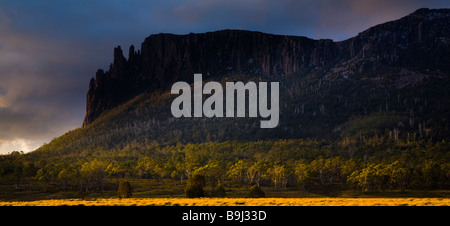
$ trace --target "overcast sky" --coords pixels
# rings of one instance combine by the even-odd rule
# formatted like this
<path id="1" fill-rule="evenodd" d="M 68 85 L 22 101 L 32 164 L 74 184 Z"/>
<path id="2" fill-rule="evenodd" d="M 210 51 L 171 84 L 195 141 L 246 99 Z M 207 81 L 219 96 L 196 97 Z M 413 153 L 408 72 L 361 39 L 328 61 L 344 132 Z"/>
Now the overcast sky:
<path id="1" fill-rule="evenodd" d="M 139 48 L 143 40 L 149 35 L 163 32 L 180 34 L 205 32 L 226 29 L 243 29 L 278 34 L 305 36 L 316 39 L 329 38 L 338 41 L 347 39 L 374 25 L 403 17 L 421 7 L 434 8 L 450 8 L 450 1 L 446 0 L 310 0 L 175 0 L 171 1 L 157 0 L 150 1 L 140 0 L 0 0 L 0 154 L 15 151 L 29 152 L 70 130 L 80 127 L 84 117 L 86 96 L 89 80 L 99 68 L 107 69 L 113 58 L 113 48 L 118 45 L 122 46 L 127 57 L 128 47 L 132 44 Z"/>

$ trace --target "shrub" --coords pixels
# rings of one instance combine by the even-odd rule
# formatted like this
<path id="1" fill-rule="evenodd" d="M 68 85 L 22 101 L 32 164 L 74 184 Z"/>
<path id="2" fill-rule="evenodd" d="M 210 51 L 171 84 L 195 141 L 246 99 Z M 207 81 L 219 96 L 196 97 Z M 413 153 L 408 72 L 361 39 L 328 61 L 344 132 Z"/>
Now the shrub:
<path id="1" fill-rule="evenodd" d="M 249 198 L 258 198 L 265 197 L 265 192 L 263 191 L 262 190 L 259 186 L 255 185 L 251 187 L 250 187 L 248 191 L 247 196 Z"/>
<path id="2" fill-rule="evenodd" d="M 218 184 L 215 190 L 214 191 L 214 196 L 219 197 L 225 197 L 226 195 L 226 191 L 222 184 Z"/>
<path id="3" fill-rule="evenodd" d="M 127 181 L 122 181 L 119 183 L 118 190 L 118 194 L 119 198 L 128 198 L 132 197 L 132 189 L 130 183 Z"/>
<path id="4" fill-rule="evenodd" d="M 205 196 L 205 193 L 203 189 L 203 186 L 205 186 L 205 176 L 197 174 L 190 177 L 189 176 L 188 181 L 185 190 L 185 194 L 186 194 L 188 198 L 192 198 L 203 197 Z"/>

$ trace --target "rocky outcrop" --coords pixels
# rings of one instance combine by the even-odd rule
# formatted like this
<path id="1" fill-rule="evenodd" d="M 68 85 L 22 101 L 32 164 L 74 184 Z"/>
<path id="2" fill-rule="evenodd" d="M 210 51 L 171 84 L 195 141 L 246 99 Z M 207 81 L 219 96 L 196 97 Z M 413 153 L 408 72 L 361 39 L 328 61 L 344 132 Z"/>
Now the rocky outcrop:
<path id="1" fill-rule="evenodd" d="M 203 73 L 204 78 L 236 73 L 247 73 L 271 76 L 283 76 L 323 66 L 329 62 L 334 60 L 339 52 L 336 44 L 330 40 L 314 40 L 302 37 L 274 35 L 248 31 L 234 30 L 224 30 L 210 33 L 181 35 L 165 34 L 150 35 L 142 44 L 141 52 L 135 52 L 133 46 L 131 46 L 128 60 L 124 58 L 121 47 L 114 48 L 114 60 L 108 71 L 98 70 L 95 78 L 91 79 L 87 99 L 86 115 L 83 125 L 88 125 L 104 111 L 118 105 L 144 91 L 153 91 L 157 89 L 165 89 L 171 86 L 175 81 L 182 81 L 193 82 L 193 73 Z"/>
<path id="2" fill-rule="evenodd" d="M 240 30 L 226 30 L 197 34 L 178 35 L 170 34 L 157 34 L 147 37 L 141 46 L 141 51 L 135 51 L 134 46 L 130 46 L 128 60 L 124 57 L 121 47 L 114 48 L 114 60 L 108 71 L 98 70 L 95 77 L 91 79 L 87 96 L 86 114 L 83 126 L 90 124 L 106 110 L 117 106 L 143 92 L 151 92 L 158 89 L 168 89 L 176 81 L 193 82 L 193 73 L 202 73 L 204 79 L 214 76 L 219 76 L 236 73 L 242 73 L 269 76 L 274 78 L 296 74 L 305 74 L 320 70 L 328 75 L 354 76 L 365 71 L 373 71 L 381 65 L 423 68 L 450 72 L 450 10 L 446 9 L 437 10 L 421 9 L 396 21 L 385 23 L 369 29 L 348 40 L 337 42 L 330 40 L 315 40 L 303 37 L 276 35 Z"/>
<path id="3" fill-rule="evenodd" d="M 101 68 L 96 72 L 96 76 L 90 80 L 86 103 L 86 113 L 83 126 L 87 125 L 97 118 L 103 111 L 110 109 L 127 100 L 131 97 L 143 91 L 143 87 L 139 86 L 139 76 L 141 64 L 140 52 L 134 52 L 134 46 L 130 47 L 128 60 L 123 56 L 123 52 L 120 46 L 114 49 L 114 61 L 110 66 L 109 70 L 105 72 Z"/>

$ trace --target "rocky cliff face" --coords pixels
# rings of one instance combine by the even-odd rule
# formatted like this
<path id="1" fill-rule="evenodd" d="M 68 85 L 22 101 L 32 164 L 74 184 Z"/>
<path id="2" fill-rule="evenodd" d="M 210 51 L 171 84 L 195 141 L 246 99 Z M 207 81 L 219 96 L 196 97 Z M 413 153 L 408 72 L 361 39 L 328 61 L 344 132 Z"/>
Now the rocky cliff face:
<path id="1" fill-rule="evenodd" d="M 316 67 L 321 67 L 335 59 L 339 52 L 337 44 L 329 40 L 314 40 L 303 37 L 273 35 L 256 32 L 233 30 L 225 30 L 200 34 L 177 35 L 169 34 L 163 34 L 151 35 L 142 43 L 141 52 L 135 52 L 133 45 L 130 48 L 128 61 L 124 56 L 120 46 L 114 49 L 114 60 L 108 71 L 98 70 L 95 79 L 91 78 L 87 99 L 86 116 L 83 125 L 87 125 L 98 117 L 102 112 L 115 106 L 127 100 L 144 91 L 153 91 L 157 89 L 165 89 L 171 86 L 175 81 L 182 81 L 193 82 L 193 73 L 203 73 L 204 78 L 236 73 L 247 73 L 271 76 L 282 76 L 309 70 Z"/>
<path id="2" fill-rule="evenodd" d="M 386 66 L 397 67 L 415 67 L 419 69 L 450 72 L 450 10 L 446 9 L 437 10 L 421 9 L 396 21 L 385 23 L 366 30 L 355 37 L 341 42 L 334 42 L 330 40 L 314 40 L 304 37 L 274 35 L 248 31 L 228 30 L 198 34 L 177 35 L 169 34 L 158 34 L 149 36 L 142 44 L 140 51 L 135 51 L 134 46 L 130 47 L 128 59 L 124 57 L 121 47 L 114 48 L 114 60 L 108 71 L 98 70 L 95 77 L 91 79 L 87 96 L 86 114 L 83 126 L 89 125 L 105 110 L 113 108 L 143 92 L 150 92 L 160 89 L 168 89 L 176 81 L 192 82 L 194 73 L 202 73 L 205 79 L 230 74 L 241 73 L 270 76 L 273 81 L 280 77 L 296 74 L 306 74 L 319 71 L 325 76 L 350 78 L 362 73 L 376 72 L 378 68 Z"/>
<path id="3" fill-rule="evenodd" d="M 96 72 L 96 76 L 90 80 L 86 104 L 86 115 L 83 124 L 83 126 L 87 125 L 97 118 L 104 111 L 112 108 L 125 101 L 144 90 L 145 85 L 139 83 L 143 79 L 139 76 L 141 73 L 141 65 L 142 61 L 140 56 L 140 52 L 134 52 L 134 46 L 130 47 L 128 60 L 125 59 L 121 48 L 120 46 L 114 49 L 114 61 L 110 66 L 109 70 L 105 72 L 101 68 Z"/>

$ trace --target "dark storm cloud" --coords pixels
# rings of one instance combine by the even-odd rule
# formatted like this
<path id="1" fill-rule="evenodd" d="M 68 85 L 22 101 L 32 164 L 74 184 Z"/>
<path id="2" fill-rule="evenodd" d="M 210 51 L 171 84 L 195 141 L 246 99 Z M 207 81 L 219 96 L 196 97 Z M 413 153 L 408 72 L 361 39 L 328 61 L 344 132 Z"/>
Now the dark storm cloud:
<path id="1" fill-rule="evenodd" d="M 368 28 L 377 24 L 397 19 L 410 13 L 421 7 L 436 8 L 450 7 L 450 3 L 445 0 L 435 1 L 431 0 L 319 0 L 313 1 L 291 0 L 281 0 L 277 1 L 267 0 L 229 0 L 225 1 L 217 0 L 195 0 L 191 1 L 182 1 L 174 7 L 164 7 L 154 15 L 157 20 L 171 26 L 165 26 L 166 32 L 172 32 L 172 24 L 179 24 L 183 26 L 175 26 L 178 31 L 189 32 L 193 30 L 201 31 L 230 28 L 256 30 L 270 33 L 306 36 L 315 39 L 326 38 L 333 39 L 337 41 L 349 38 Z"/>
<path id="2" fill-rule="evenodd" d="M 242 29 L 262 31 L 268 33 L 304 35 L 315 26 L 316 13 L 318 9 L 318 5 L 316 1 L 302 1 L 288 0 L 282 1 L 260 0 L 248 0 L 244 1 L 238 0 L 230 0 L 226 1 L 214 0 L 193 0 L 191 1 L 181 1 L 172 7 L 162 7 L 158 10 L 155 10 L 151 16 L 157 24 L 164 24 L 160 28 L 165 32 L 178 33 L 201 32 L 224 29 Z"/>
<path id="3" fill-rule="evenodd" d="M 126 51 L 131 43 L 139 48 L 141 42 L 150 34 L 165 32 L 180 34 L 205 32 L 223 29 L 241 29 L 254 30 L 270 33 L 305 36 L 317 39 L 326 38 L 341 40 L 351 37 L 373 25 L 399 18 L 421 7 L 438 8 L 450 7 L 448 1 L 400 0 L 325 0 L 313 1 L 291 0 L 192 0 L 154 1 L 134 0 L 128 1 L 106 0 L 85 1 L 77 0 L 56 1 L 52 0 L 1 0 L 0 5 L 0 154 L 16 150 L 30 151 L 45 142 L 81 125 L 85 110 L 85 98 L 89 80 L 98 68 L 107 69 L 112 59 L 113 48 L 120 44 Z"/>
<path id="4" fill-rule="evenodd" d="M 319 23 L 317 27 L 317 36 L 322 37 L 330 37 L 336 40 L 341 40 L 349 38 L 356 35 L 360 32 L 378 24 L 393 20 L 395 20 L 407 15 L 420 8 L 448 8 L 450 4 L 449 2 L 444 0 L 438 1 L 416 0 L 379 0 L 375 1 L 369 0 L 341 0 L 339 1 L 322 1 L 321 8 L 318 14 L 318 19 Z"/>

